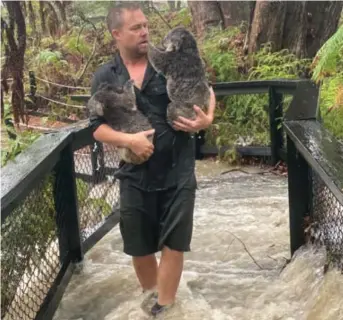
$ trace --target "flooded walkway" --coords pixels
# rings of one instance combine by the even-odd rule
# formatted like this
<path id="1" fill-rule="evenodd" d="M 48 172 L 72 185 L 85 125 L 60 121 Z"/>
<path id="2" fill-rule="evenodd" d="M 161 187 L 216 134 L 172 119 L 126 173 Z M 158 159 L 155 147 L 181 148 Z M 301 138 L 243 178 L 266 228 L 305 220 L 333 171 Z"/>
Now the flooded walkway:
<path id="1" fill-rule="evenodd" d="M 284 268 L 286 260 L 290 258 L 289 249 L 288 202 L 287 179 L 271 174 L 257 174 L 255 168 L 248 173 L 237 171 L 224 174 L 225 166 L 208 161 L 199 163 L 197 168 L 198 186 L 192 246 L 192 251 L 185 256 L 185 267 L 177 297 L 177 304 L 162 319 L 189 320 L 222 320 L 338 320 L 343 319 L 343 307 L 341 300 L 343 293 L 343 276 L 336 272 L 330 271 L 323 276 L 325 252 L 305 247 L 298 251 L 293 261 Z M 73 276 L 53 320 L 131 320 L 150 319 L 139 307 L 142 300 L 140 289 L 131 266 L 131 259 L 122 253 L 122 244 L 119 229 L 117 226 L 86 254 L 83 270 Z"/>

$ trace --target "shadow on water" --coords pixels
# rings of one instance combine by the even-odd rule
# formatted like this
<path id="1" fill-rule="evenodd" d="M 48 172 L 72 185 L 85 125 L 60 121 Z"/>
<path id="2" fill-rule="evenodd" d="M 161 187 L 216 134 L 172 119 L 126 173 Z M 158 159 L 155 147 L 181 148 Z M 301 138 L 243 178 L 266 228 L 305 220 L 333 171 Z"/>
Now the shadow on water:
<path id="1" fill-rule="evenodd" d="M 196 205 L 192 251 L 186 254 L 185 267 L 178 292 L 176 305 L 162 319 L 266 320 L 336 320 L 343 319 L 343 307 L 341 300 L 343 293 L 343 276 L 336 271 L 329 271 L 324 276 L 325 250 L 308 247 L 301 248 L 290 263 L 285 268 L 285 262 L 289 257 L 289 240 L 287 179 L 271 175 L 256 175 L 237 172 L 221 175 L 223 168 L 212 162 L 206 163 L 197 168 L 199 187 Z M 143 298 L 133 271 L 130 258 L 122 253 L 122 244 L 119 228 L 115 228 L 86 254 L 82 272 L 74 275 L 53 320 L 107 320 L 128 319 L 137 320 L 149 318 L 139 307 Z"/>

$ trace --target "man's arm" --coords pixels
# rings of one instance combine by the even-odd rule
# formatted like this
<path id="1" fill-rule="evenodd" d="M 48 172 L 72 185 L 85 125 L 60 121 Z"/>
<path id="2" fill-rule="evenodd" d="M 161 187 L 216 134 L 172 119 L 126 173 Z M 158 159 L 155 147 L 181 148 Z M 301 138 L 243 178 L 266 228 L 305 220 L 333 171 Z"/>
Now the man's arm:
<path id="1" fill-rule="evenodd" d="M 103 117 L 99 116 L 91 116 L 90 119 L 90 127 L 92 128 L 93 134 L 94 139 L 100 142 L 106 143 L 119 147 L 129 148 L 133 152 L 139 157 L 147 159 L 153 153 L 154 147 L 152 143 L 146 138 L 154 133 L 154 130 L 150 130 L 134 134 L 130 134 L 117 131 L 113 129 L 108 125 Z M 100 84 L 99 78 L 95 75 L 92 81 L 91 90 L 92 96 L 96 91 Z"/>
<path id="2" fill-rule="evenodd" d="M 210 123 L 211 125 L 214 119 L 214 113 L 216 105 L 216 98 L 212 87 L 210 87 L 210 102 L 207 114 L 208 118 L 209 117 Z"/>

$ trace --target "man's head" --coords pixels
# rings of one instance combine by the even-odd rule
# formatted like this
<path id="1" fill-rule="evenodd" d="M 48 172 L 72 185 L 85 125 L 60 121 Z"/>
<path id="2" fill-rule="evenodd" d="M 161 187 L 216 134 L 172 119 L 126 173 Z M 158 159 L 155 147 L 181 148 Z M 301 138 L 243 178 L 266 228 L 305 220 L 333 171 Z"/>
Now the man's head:
<path id="1" fill-rule="evenodd" d="M 138 3 L 130 1 L 124 1 L 110 9 L 107 18 L 107 25 L 110 32 L 115 40 L 119 50 L 125 51 L 127 53 L 132 56 L 138 57 L 146 54 L 148 49 L 148 38 L 149 34 L 148 29 L 148 22 Z"/>

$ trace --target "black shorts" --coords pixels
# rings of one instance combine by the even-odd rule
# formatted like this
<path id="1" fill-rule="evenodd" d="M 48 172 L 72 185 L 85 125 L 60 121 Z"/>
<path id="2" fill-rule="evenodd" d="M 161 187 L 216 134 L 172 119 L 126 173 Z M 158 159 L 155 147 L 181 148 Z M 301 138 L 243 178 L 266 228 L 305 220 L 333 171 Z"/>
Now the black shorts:
<path id="1" fill-rule="evenodd" d="M 143 256 L 155 253 L 161 250 L 165 246 L 173 250 L 184 252 L 190 251 L 190 245 L 192 236 L 193 224 L 193 216 L 196 187 L 196 179 L 193 175 L 181 186 L 162 191 L 147 192 L 140 189 L 131 184 L 128 179 L 120 181 L 120 229 L 123 241 L 125 253 L 132 256 Z"/>

